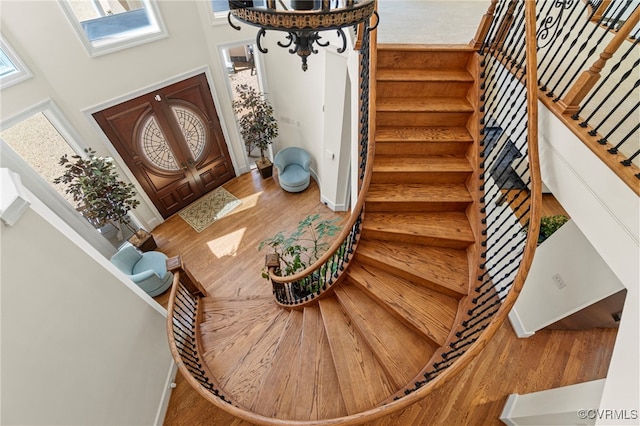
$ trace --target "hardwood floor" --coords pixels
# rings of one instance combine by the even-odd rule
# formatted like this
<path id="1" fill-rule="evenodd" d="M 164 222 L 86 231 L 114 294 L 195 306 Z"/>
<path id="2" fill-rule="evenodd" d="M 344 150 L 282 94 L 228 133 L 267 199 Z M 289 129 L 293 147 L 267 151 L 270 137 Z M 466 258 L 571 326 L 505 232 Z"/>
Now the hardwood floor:
<path id="1" fill-rule="evenodd" d="M 263 180 L 256 170 L 238 177 L 222 185 L 225 189 L 242 201 L 241 205 L 200 233 L 198 233 L 177 214 L 171 217 L 152 232 L 160 250 L 168 256 L 180 255 L 187 267 L 205 287 L 209 294 L 219 297 L 256 296 L 272 296 L 271 284 L 260 276 L 267 251 L 258 252 L 258 246 L 261 241 L 281 231 L 289 232 L 295 229 L 299 221 L 311 214 L 319 213 L 325 218 L 338 217 L 344 219 L 348 218 L 348 212 L 334 212 L 320 202 L 319 188 L 313 179 L 308 189 L 300 193 L 289 193 L 282 190 L 274 178 Z M 155 299 L 162 305 L 166 307 L 169 291 Z"/>
<path id="2" fill-rule="evenodd" d="M 369 424 L 370 426 L 395 425 L 476 425 L 501 424 L 498 418 L 509 393 L 525 393 L 603 378 L 606 374 L 617 331 L 613 329 L 595 329 L 583 331 L 544 330 L 527 339 L 517 339 L 509 324 L 505 323 L 480 356 L 462 371 L 460 375 L 421 403 L 392 416 Z M 282 191 L 273 179 L 264 180 L 255 172 L 243 175 L 224 185 L 227 190 L 243 201 L 232 213 L 198 234 L 178 216 L 173 216 L 153 231 L 160 250 L 171 256 L 180 254 L 191 271 L 203 284 L 212 296 L 231 297 L 239 295 L 264 297 L 272 295 L 270 286 L 260 275 L 265 254 L 256 250 L 259 242 L 281 230 L 291 229 L 308 214 L 319 212 L 329 217 L 335 214 L 321 204 L 317 185 L 313 182 L 309 189 L 299 194 L 290 194 Z M 168 426 L 181 425 L 230 425 L 245 426 L 250 425 L 227 414 L 206 401 L 178 375 L 170 401 L 164 424 Z M 168 293 L 155 299 L 165 306 Z M 338 217 L 346 218 L 346 213 L 339 213 Z"/>

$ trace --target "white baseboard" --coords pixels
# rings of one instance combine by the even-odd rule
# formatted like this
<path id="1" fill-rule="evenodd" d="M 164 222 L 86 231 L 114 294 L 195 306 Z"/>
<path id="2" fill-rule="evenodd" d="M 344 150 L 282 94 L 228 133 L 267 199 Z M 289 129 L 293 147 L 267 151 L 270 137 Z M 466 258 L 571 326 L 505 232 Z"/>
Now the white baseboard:
<path id="1" fill-rule="evenodd" d="M 535 332 L 531 332 L 526 330 L 514 306 L 509 313 L 508 317 L 514 331 L 519 338 L 527 338 L 535 334 Z"/>
<path id="2" fill-rule="evenodd" d="M 156 415 L 154 422 L 154 426 L 162 426 L 166 415 L 172 391 L 172 385 L 175 381 L 175 379 L 178 369 L 176 364 L 172 359 L 171 363 L 160 402 Z"/>

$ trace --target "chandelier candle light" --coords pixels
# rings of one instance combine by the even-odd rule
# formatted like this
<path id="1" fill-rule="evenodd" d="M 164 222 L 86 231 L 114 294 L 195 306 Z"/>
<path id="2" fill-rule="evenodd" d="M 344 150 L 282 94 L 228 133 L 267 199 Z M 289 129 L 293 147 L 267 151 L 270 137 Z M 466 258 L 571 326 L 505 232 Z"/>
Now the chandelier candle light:
<path id="1" fill-rule="evenodd" d="M 228 21 L 232 28 L 240 31 L 240 27 L 231 23 L 231 15 L 243 22 L 260 28 L 256 37 L 256 44 L 259 51 L 266 54 L 269 50 L 261 46 L 261 38 L 265 36 L 267 30 L 283 31 L 288 33 L 286 43 L 278 42 L 279 47 L 290 48 L 288 52 L 301 56 L 303 72 L 308 69 L 307 58 L 313 53 L 318 53 L 313 44 L 323 47 L 329 46 L 329 42 L 321 42 L 319 32 L 329 30 L 336 30 L 342 41 L 342 47 L 337 50 L 342 54 L 346 49 L 346 37 L 342 28 L 356 25 L 368 19 L 374 14 L 378 16 L 375 10 L 375 0 L 229 0 L 229 8 Z"/>

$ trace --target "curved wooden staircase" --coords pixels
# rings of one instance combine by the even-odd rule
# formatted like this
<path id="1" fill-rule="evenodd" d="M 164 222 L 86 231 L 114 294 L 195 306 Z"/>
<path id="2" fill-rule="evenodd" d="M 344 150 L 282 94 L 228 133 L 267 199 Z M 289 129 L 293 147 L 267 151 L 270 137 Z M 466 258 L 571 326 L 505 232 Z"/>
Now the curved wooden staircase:
<path id="1" fill-rule="evenodd" d="M 216 385 L 239 413 L 248 412 L 258 416 L 245 419 L 257 422 L 260 417 L 273 419 L 273 423 L 292 421 L 323 424 L 356 424 L 363 413 L 392 402 L 410 384 L 418 380 L 431 359 L 443 352 L 459 315 L 459 304 L 469 293 L 471 272 L 477 269 L 470 250 L 477 241 L 466 213 L 474 199 L 470 190 L 474 169 L 469 160 L 474 148 L 473 138 L 466 126 L 476 111 L 468 99 L 475 82 L 468 68 L 474 52 L 469 48 L 378 46 L 376 151 L 369 189 L 365 198 L 366 210 L 357 249 L 342 280 L 315 302 L 293 309 L 284 309 L 273 301 L 273 297 L 201 298 L 203 317 L 198 329 L 204 372 L 216 380 Z"/>

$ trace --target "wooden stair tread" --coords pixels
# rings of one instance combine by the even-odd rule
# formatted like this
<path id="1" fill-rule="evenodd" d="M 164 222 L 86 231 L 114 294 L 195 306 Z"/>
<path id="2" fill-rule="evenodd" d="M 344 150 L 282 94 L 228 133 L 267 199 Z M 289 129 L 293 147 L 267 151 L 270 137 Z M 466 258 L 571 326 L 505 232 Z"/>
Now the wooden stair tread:
<path id="1" fill-rule="evenodd" d="M 428 287 L 454 297 L 460 298 L 468 294 L 469 278 L 468 262 L 466 250 L 438 247 L 420 246 L 390 241 L 368 240 L 362 239 L 359 244 L 355 258 L 364 263 L 373 265 L 418 284 L 422 284 Z"/>
<path id="2" fill-rule="evenodd" d="M 360 290 L 357 286 L 347 284 L 336 288 L 335 294 L 356 327 L 364 338 L 386 372 L 388 377 L 392 380 L 398 390 L 404 386 L 416 377 L 429 359 L 435 348 L 430 345 L 422 336 L 406 326 L 399 320 Z"/>
<path id="3" fill-rule="evenodd" d="M 465 213 L 461 212 L 430 212 L 426 213 L 416 212 L 368 212 L 363 223 L 363 236 L 368 239 L 370 234 L 377 239 L 427 244 L 448 247 L 464 248 L 475 241 L 469 221 Z"/>
<path id="4" fill-rule="evenodd" d="M 422 81 L 445 82 L 473 82 L 473 77 L 468 71 L 459 69 L 398 69 L 382 68 L 377 70 L 376 77 L 378 81 Z"/>
<path id="5" fill-rule="evenodd" d="M 413 141 L 422 142 L 456 141 L 472 143 L 473 139 L 468 130 L 463 127 L 425 127 L 385 126 L 376 128 L 376 142 L 398 141 L 405 142 Z"/>
<path id="6" fill-rule="evenodd" d="M 203 306 L 203 320 L 199 327 L 202 339 L 203 348 L 206 352 L 211 349 L 215 350 L 228 344 L 233 344 L 238 335 L 247 335 L 253 327 L 269 323 L 280 314 L 280 310 L 271 297 L 248 298 L 218 298 L 209 297 L 201 299 Z"/>
<path id="7" fill-rule="evenodd" d="M 393 393 L 395 389 L 366 343 L 361 340 L 346 314 L 335 298 L 325 298 L 318 301 L 321 311 L 324 325 L 330 345 L 336 371 L 345 405 L 349 414 L 359 413 L 375 406 Z"/>
<path id="8" fill-rule="evenodd" d="M 456 202 L 472 202 L 471 195 L 466 187 L 462 184 L 402 184 L 380 183 L 378 184 L 371 184 L 366 197 L 366 201 L 397 201 L 395 202 L 410 201 L 445 202 L 447 201 Z"/>
<path id="9" fill-rule="evenodd" d="M 467 99 L 459 97 L 433 97 L 431 98 L 388 98 L 378 99 L 376 107 L 377 111 L 384 112 L 438 112 L 442 113 L 453 112 L 465 112 L 469 113 L 473 112 L 473 107 Z"/>
<path id="10" fill-rule="evenodd" d="M 279 341 L 289 313 L 280 309 L 280 313 L 269 322 L 263 323 L 254 323 L 253 327 L 248 327 L 239 334 L 230 342 L 223 346 L 217 346 L 204 352 L 203 357 L 209 368 L 227 394 L 241 405 L 248 406 L 252 404 L 261 379 L 268 370 L 273 359 Z"/>
<path id="11" fill-rule="evenodd" d="M 299 403 L 296 408 L 295 418 L 302 420 L 313 420 L 340 417 L 348 414 L 340 391 L 340 387 L 322 317 L 318 306 L 309 306 L 304 308 L 303 321 L 303 331 L 300 352 L 298 381 L 295 386 L 295 393 Z"/>
<path id="12" fill-rule="evenodd" d="M 403 322 L 429 339 L 435 346 L 442 346 L 445 342 L 455 320 L 458 304 L 457 300 L 451 297 L 393 275 L 376 267 L 358 262 L 349 267 L 348 272 L 349 282 L 360 287 Z"/>
<path id="13" fill-rule="evenodd" d="M 422 157 L 377 155 L 375 158 L 373 168 L 373 173 L 398 172 L 410 173 L 433 172 L 472 172 L 473 170 L 467 159 L 462 157 L 450 156 L 436 156 Z"/>
<path id="14" fill-rule="evenodd" d="M 276 350 L 276 354 L 255 395 L 251 409 L 257 413 L 270 417 L 276 417 L 284 419 L 295 419 L 295 412 L 298 401 L 294 391 L 299 373 L 300 346 L 303 329 L 303 312 L 292 310 L 289 315 Z"/>

